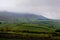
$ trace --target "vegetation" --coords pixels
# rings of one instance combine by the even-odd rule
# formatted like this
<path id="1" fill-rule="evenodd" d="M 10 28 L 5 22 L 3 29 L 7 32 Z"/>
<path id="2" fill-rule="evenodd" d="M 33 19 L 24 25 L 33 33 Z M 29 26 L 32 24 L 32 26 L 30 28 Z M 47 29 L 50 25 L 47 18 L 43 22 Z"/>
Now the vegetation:
<path id="1" fill-rule="evenodd" d="M 38 37 L 39 38 L 39 37 L 42 38 L 43 37 L 43 38 L 46 38 L 46 37 L 49 38 L 50 37 L 51 39 L 59 39 L 60 40 L 60 36 L 59 35 L 60 35 L 60 33 L 59 30 L 56 29 L 56 26 L 58 26 L 56 25 L 56 22 L 50 20 L 48 21 L 48 20 L 40 20 L 40 21 L 34 21 L 34 22 L 18 22 L 18 23 L 11 23 L 11 24 L 10 23 L 0 23 L 0 35 L 2 33 L 3 35 L 4 33 L 8 33 L 10 36 L 12 33 L 13 35 L 20 35 L 20 36 L 23 35 L 24 37 L 36 37 L 37 38 Z M 9 33 L 10 33 L 10 34 Z M 5 35 L 6 35 L 6 34 Z M 1 36 L 1 35 L 0 36 Z"/>

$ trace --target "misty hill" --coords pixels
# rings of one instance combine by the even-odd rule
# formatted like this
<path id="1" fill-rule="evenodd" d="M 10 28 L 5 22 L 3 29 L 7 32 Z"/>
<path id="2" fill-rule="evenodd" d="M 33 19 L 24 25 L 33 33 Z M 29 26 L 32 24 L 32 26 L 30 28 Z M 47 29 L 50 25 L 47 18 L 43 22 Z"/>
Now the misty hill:
<path id="1" fill-rule="evenodd" d="M 0 21 L 9 21 L 13 22 L 20 21 L 30 21 L 43 20 L 49 20 L 49 19 L 41 15 L 39 16 L 34 14 L 24 13 L 20 13 L 8 12 L 0 12 Z"/>

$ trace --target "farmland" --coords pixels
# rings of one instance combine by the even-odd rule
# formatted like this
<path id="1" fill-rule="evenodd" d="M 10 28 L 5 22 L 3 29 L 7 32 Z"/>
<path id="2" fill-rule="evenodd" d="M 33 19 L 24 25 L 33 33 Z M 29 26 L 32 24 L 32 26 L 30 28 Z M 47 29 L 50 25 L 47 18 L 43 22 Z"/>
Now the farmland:
<path id="1" fill-rule="evenodd" d="M 22 23 L 23 22 L 13 23 L 8 23 L 0 24 L 0 37 L 2 37 L 6 38 L 4 37 L 9 38 L 13 38 L 14 39 L 15 38 L 19 39 L 20 37 L 20 40 L 22 36 L 22 39 L 31 39 L 31 40 L 34 39 L 41 39 L 42 40 L 47 39 L 45 40 L 58 39 L 59 40 L 60 39 L 60 35 L 59 37 L 60 33 L 55 31 L 58 29 L 54 28 L 57 26 L 56 23 L 57 22 L 49 21 L 44 20 L 46 21 L 37 21 L 34 23 L 33 21 L 32 23 L 28 22 L 24 22 Z M 17 36 L 18 37 L 16 37 L 16 36 Z M 27 37 L 28 37 L 29 38 L 27 38 Z"/>

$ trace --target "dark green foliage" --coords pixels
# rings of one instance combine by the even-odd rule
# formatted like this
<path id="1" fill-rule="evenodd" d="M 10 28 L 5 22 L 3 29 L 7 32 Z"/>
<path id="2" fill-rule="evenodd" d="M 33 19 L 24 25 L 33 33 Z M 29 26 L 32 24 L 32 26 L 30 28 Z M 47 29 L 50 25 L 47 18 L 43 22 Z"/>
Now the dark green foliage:
<path id="1" fill-rule="evenodd" d="M 60 30 L 56 30 L 55 32 L 60 32 Z"/>
<path id="2" fill-rule="evenodd" d="M 0 24 L 2 24 L 1 21 Z"/>

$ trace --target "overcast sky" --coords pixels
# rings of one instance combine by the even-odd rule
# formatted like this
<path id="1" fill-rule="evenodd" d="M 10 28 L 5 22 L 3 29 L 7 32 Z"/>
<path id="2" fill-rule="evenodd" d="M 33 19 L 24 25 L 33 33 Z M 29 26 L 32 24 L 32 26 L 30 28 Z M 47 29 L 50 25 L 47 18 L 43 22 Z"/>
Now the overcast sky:
<path id="1" fill-rule="evenodd" d="M 29 13 L 33 13 L 38 15 L 42 15 L 48 18 L 55 19 L 60 19 L 60 0 L 0 0 L 0 11 L 5 11 L 18 12 Z"/>

